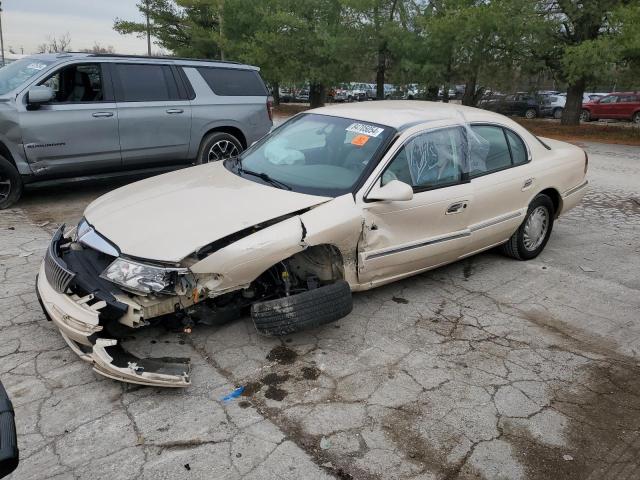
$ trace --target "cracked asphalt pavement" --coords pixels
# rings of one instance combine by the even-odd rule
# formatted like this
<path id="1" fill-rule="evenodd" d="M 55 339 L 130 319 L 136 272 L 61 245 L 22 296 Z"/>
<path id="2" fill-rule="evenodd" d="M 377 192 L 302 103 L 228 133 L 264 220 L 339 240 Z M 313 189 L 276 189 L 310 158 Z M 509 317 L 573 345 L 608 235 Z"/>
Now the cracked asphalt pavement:
<path id="1" fill-rule="evenodd" d="M 518 262 L 490 252 L 368 292 L 354 295 L 354 313 L 332 325 L 279 339 L 258 337 L 248 317 L 220 327 L 197 326 L 189 336 L 156 329 L 142 330 L 127 342 L 127 348 L 141 355 L 191 356 L 193 363 L 192 387 L 182 390 L 166 390 L 122 384 L 97 376 L 89 365 L 77 359 L 39 309 L 34 289 L 34 276 L 55 225 L 77 222 L 86 203 L 115 184 L 30 192 L 16 208 L 0 212 L 0 377 L 15 405 L 22 464 L 10 479 L 421 479 L 529 479 L 632 480 L 640 475 L 640 148 L 585 143 L 590 159 L 590 190 L 581 205 L 558 221 L 545 251 L 534 261 Z M 226 402 L 220 399 L 239 386 L 245 386 L 244 395 Z"/>

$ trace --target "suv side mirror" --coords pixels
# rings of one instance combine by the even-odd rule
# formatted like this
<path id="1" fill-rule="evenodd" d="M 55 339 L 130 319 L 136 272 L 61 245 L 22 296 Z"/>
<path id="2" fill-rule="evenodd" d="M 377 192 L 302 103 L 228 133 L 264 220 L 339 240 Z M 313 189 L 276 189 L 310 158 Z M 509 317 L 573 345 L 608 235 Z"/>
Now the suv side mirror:
<path id="1" fill-rule="evenodd" d="M 0 382 L 0 478 L 7 476 L 17 468 L 19 461 L 19 453 L 17 445 L 17 441 L 14 417 L 13 407 L 2 384 Z"/>
<path id="2" fill-rule="evenodd" d="M 27 102 L 29 106 L 38 108 L 41 104 L 46 103 L 52 100 L 54 96 L 53 90 L 49 87 L 42 85 L 38 85 L 40 86 L 35 86 L 30 89 L 27 94 Z"/>
<path id="3" fill-rule="evenodd" d="M 367 196 L 367 200 L 394 201 L 407 201 L 413 199 L 413 190 L 411 186 L 398 180 L 392 180 L 383 186 L 378 182 Z"/>

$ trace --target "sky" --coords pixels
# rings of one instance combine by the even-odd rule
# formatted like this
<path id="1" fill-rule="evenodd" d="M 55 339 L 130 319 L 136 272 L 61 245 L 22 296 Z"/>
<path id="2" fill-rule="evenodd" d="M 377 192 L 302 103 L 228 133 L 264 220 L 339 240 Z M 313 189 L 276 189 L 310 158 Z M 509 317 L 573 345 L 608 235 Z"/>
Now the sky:
<path id="1" fill-rule="evenodd" d="M 71 39 L 71 50 L 90 48 L 97 42 L 102 46 L 113 46 L 116 53 L 135 54 L 146 54 L 146 40 L 138 38 L 134 35 L 121 35 L 113 30 L 113 23 L 116 18 L 131 20 L 142 20 L 142 16 L 136 6 L 139 0 L 1 0 L 2 14 L 2 29 L 5 51 L 8 52 L 10 46 L 18 55 L 23 48 L 25 54 L 35 53 L 38 45 L 46 42 L 48 36 L 61 36 L 68 33 Z"/>

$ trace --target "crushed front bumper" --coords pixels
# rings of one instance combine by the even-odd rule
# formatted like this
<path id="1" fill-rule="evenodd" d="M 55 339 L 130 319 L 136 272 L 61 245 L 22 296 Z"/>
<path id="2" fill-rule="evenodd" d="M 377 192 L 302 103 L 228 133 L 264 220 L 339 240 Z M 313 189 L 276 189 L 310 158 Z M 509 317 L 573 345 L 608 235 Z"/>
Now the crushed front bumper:
<path id="1" fill-rule="evenodd" d="M 74 292 L 74 273 L 67 267 L 62 256 L 63 244 L 68 241 L 63 238 L 63 226 L 53 236 L 36 280 L 36 289 L 39 301 L 47 319 L 54 323 L 69 346 L 82 359 L 92 364 L 94 371 L 104 376 L 126 382 L 144 385 L 170 387 L 185 387 L 190 385 L 190 360 L 186 358 L 139 358 L 125 351 L 117 340 L 104 337 L 104 321 L 101 317 L 101 311 L 107 307 L 107 303 L 94 293 L 80 295 Z"/>

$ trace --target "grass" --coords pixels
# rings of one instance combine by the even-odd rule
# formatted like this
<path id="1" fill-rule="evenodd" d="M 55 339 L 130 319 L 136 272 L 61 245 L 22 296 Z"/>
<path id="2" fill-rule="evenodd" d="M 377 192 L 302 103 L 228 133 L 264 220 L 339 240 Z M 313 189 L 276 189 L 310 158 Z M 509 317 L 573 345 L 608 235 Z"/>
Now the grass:
<path id="1" fill-rule="evenodd" d="M 635 126 L 616 124 L 583 123 L 577 126 L 562 125 L 558 122 L 538 119 L 531 120 L 519 118 L 514 118 L 514 120 L 533 133 L 538 136 L 572 142 L 588 141 L 606 143 L 640 146 L 640 128 L 636 128 Z"/>

